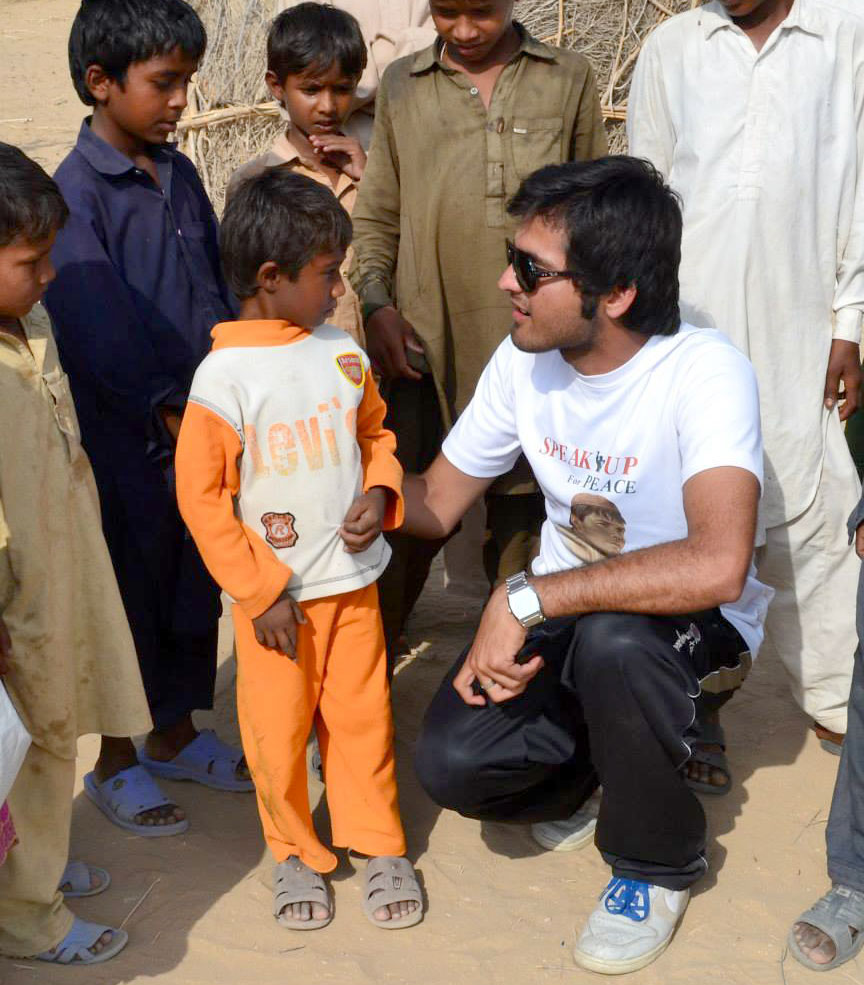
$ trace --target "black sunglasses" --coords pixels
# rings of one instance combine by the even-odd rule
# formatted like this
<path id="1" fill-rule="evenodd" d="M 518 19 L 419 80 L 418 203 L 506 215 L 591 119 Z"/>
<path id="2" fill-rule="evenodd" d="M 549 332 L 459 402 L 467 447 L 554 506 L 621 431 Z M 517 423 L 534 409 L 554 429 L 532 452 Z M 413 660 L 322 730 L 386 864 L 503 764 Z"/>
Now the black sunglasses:
<path id="1" fill-rule="evenodd" d="M 516 280 L 520 288 L 526 293 L 532 293 L 537 289 L 538 281 L 545 278 L 564 277 L 575 279 L 575 274 L 569 271 L 549 271 L 538 268 L 534 260 L 529 254 L 515 246 L 513 242 L 507 239 L 506 244 L 508 264 L 513 267 Z"/>

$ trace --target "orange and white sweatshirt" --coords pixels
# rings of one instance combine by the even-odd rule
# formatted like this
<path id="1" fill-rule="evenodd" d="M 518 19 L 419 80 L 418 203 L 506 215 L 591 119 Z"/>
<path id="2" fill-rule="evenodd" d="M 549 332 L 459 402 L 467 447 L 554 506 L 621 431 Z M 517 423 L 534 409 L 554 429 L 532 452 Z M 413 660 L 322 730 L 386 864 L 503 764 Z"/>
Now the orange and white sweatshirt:
<path id="1" fill-rule="evenodd" d="M 395 457 L 395 436 L 382 426 L 386 410 L 370 371 L 368 357 L 346 333 L 326 323 L 310 332 L 284 321 L 239 321 L 217 324 L 212 331 L 213 347 L 195 374 L 180 433 L 176 456 L 177 494 L 182 515 L 213 578 L 253 619 L 267 610 L 286 587 L 298 602 L 348 592 L 375 582 L 389 561 L 390 549 L 382 535 L 363 553 L 347 553 L 338 531 L 354 498 L 377 485 L 389 490 L 383 529 L 394 529 L 403 522 L 402 469 Z"/>

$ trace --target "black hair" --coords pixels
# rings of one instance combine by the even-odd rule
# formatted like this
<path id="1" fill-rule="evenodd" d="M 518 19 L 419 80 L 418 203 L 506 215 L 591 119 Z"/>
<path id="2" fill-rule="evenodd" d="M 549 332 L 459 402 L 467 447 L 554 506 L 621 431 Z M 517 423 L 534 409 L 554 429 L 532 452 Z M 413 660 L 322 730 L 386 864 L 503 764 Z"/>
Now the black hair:
<path id="1" fill-rule="evenodd" d="M 80 99 L 92 107 L 96 102 L 86 84 L 86 72 L 91 65 L 99 65 L 109 77 L 123 84 L 129 65 L 168 53 L 178 47 L 190 58 L 201 59 L 206 49 L 207 39 L 204 27 L 197 13 L 185 0 L 83 0 L 73 23 L 68 44 L 69 63 L 72 80 Z"/>
<path id="2" fill-rule="evenodd" d="M 648 336 L 676 334 L 680 323 L 678 270 L 681 256 L 682 217 L 678 199 L 651 163 L 621 154 L 588 162 L 574 162 L 541 168 L 528 177 L 508 204 L 508 213 L 523 221 L 538 217 L 562 229 L 567 242 L 567 264 L 582 294 L 584 318 L 594 317 L 599 297 L 618 287 L 636 286 L 636 299 L 620 321 L 629 329 Z"/>
<path id="3" fill-rule="evenodd" d="M 312 69 L 324 71 L 337 64 L 344 75 L 359 79 L 367 64 L 367 51 L 359 24 L 352 14 L 318 2 L 305 2 L 286 10 L 276 17 L 270 28 L 267 41 L 267 66 L 282 83 L 287 76 L 302 74 Z"/>
<path id="4" fill-rule="evenodd" d="M 0 247 L 6 246 L 20 238 L 29 243 L 41 243 L 64 224 L 68 216 L 68 208 L 56 183 L 39 164 L 29 158 L 17 147 L 0 142 Z"/>
<path id="5" fill-rule="evenodd" d="M 256 279 L 259 268 L 267 261 L 273 261 L 293 280 L 297 279 L 302 268 L 320 254 L 346 250 L 352 239 L 351 221 L 346 211 L 327 187 L 284 166 L 276 166 L 244 181 L 229 200 L 220 226 L 220 244 L 225 277 L 232 290 L 241 299 L 252 297 L 258 290 Z"/>

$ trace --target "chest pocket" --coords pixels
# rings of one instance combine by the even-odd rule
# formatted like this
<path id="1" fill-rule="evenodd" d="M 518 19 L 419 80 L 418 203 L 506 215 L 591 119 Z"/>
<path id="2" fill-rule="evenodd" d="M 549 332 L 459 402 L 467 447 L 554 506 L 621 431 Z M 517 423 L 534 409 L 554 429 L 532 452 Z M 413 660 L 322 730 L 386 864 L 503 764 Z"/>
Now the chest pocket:
<path id="1" fill-rule="evenodd" d="M 59 428 L 66 440 L 70 460 L 76 460 L 81 449 L 80 434 L 77 417 L 67 375 L 60 368 L 55 368 L 43 375 L 43 380 L 52 398 L 55 419 Z"/>
<path id="2" fill-rule="evenodd" d="M 514 117 L 511 132 L 511 141 L 514 169 L 519 178 L 523 179 L 542 166 L 561 163 L 566 157 L 563 144 L 563 117 Z"/>

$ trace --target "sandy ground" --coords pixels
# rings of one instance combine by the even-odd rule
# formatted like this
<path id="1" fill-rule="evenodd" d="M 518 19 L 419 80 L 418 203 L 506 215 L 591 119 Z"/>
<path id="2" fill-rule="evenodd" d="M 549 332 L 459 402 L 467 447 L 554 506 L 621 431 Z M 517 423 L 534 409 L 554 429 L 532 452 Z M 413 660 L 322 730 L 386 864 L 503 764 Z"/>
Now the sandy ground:
<path id="1" fill-rule="evenodd" d="M 575 930 L 585 919 L 608 874 L 594 849 L 563 856 L 540 852 L 523 827 L 479 824 L 439 810 L 424 796 L 412 774 L 412 753 L 422 714 L 436 685 L 469 636 L 482 604 L 476 588 L 444 588 L 439 566 L 411 623 L 409 636 L 417 655 L 401 664 L 393 687 L 402 803 L 410 848 L 428 896 L 428 913 L 422 926 L 395 936 L 370 927 L 360 909 L 361 879 L 345 861 L 334 879 L 337 915 L 331 927 L 308 935 L 281 930 L 271 917 L 270 862 L 263 850 L 252 796 L 222 794 L 186 785 L 166 784 L 169 793 L 187 808 L 193 823 L 187 836 L 150 841 L 130 836 L 108 823 L 82 795 L 80 780 L 95 758 L 96 740 L 82 739 L 72 836 L 72 855 L 109 867 L 114 883 L 103 896 L 74 905 L 83 917 L 126 926 L 132 940 L 127 950 L 110 964 L 89 969 L 64 969 L 0 960 L 0 985 L 65 982 L 98 985 L 151 982 L 167 985 L 275 985 L 286 981 L 323 985 L 496 983 L 530 985 L 601 980 L 573 967 L 569 953 Z M 782 668 L 770 654 L 763 654 L 749 682 L 725 715 L 735 786 L 727 798 L 704 798 L 710 822 L 709 874 L 699 885 L 671 949 L 654 965 L 630 977 L 634 985 L 689 985 L 701 981 L 743 985 L 795 984 L 817 979 L 785 954 L 784 939 L 791 920 L 825 889 L 824 832 L 837 761 L 822 752 L 788 694 Z M 17 144 L 53 170 L 74 139 L 83 112 L 67 78 L 65 47 L 68 27 L 77 5 L 73 0 L 0 0 L 0 139 Z M 226 624 L 216 712 L 200 719 L 236 739 L 230 629 Z M 857 961 L 834 973 L 835 981 L 864 983 L 864 962 Z M 320 803 L 315 816 L 326 832 L 326 809 Z M 313 783 L 313 798 L 319 800 L 322 788 Z"/>

